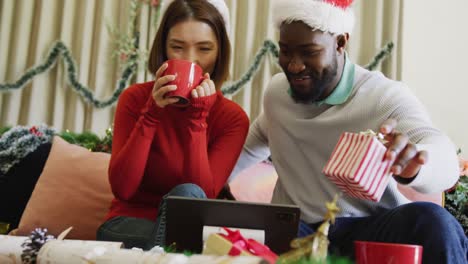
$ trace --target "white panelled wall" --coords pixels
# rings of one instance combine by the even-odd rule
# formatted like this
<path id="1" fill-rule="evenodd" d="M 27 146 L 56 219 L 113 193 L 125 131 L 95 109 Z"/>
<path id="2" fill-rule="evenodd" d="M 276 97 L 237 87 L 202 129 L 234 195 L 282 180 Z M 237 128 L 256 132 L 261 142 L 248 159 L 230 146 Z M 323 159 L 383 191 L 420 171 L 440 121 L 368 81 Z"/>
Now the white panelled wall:
<path id="1" fill-rule="evenodd" d="M 448 1 L 432 0 L 413 0 L 404 2 L 403 16 L 402 61 L 401 77 L 403 82 L 407 83 L 428 109 L 435 125 L 449 135 L 456 145 L 462 149 L 465 157 L 468 157 L 468 28 L 468 0 L 452 0 Z"/>

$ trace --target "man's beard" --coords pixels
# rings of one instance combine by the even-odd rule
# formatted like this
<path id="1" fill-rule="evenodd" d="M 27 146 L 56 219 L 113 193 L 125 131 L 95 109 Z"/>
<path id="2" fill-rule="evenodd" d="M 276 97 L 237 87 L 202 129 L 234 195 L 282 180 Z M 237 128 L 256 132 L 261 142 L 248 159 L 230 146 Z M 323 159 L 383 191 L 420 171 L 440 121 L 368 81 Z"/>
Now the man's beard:
<path id="1" fill-rule="evenodd" d="M 294 89 L 294 88 L 291 84 L 291 96 L 296 103 L 306 103 L 316 102 L 323 98 L 322 97 L 326 89 L 336 76 L 337 74 L 337 58 L 334 54 L 333 58 L 334 58 L 331 65 L 324 69 L 321 78 L 314 72 L 310 73 L 312 84 L 312 88 L 309 92 L 305 93 L 301 93 Z"/>

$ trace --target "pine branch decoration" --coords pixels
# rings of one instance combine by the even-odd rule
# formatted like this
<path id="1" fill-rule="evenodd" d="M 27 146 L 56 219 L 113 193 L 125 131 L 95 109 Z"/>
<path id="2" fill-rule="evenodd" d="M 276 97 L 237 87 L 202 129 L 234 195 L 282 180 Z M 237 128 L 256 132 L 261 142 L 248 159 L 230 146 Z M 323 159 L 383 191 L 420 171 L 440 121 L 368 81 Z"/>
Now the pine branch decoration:
<path id="1" fill-rule="evenodd" d="M 20 79 L 13 83 L 0 84 L 0 92 L 6 92 L 21 89 L 37 75 L 43 73 L 51 68 L 56 62 L 61 53 L 67 66 L 67 71 L 68 81 L 74 91 L 80 95 L 85 101 L 97 108 L 104 108 L 113 105 L 128 84 L 129 81 L 136 72 L 138 59 L 130 58 L 133 62 L 128 65 L 123 72 L 121 78 L 118 82 L 117 88 L 113 93 L 111 97 L 105 100 L 101 100 L 97 99 L 92 91 L 87 87 L 79 82 L 77 78 L 76 65 L 68 49 L 62 41 L 57 41 L 49 53 L 46 60 L 43 64 L 32 68 L 25 73 Z M 272 55 L 276 64 L 279 54 L 279 50 L 275 43 L 270 40 L 266 40 L 253 59 L 253 63 L 242 77 L 238 80 L 231 84 L 223 86 L 221 90 L 226 95 L 231 95 L 236 93 L 248 82 L 252 79 L 257 72 L 259 67 L 265 56 L 269 53 Z M 394 44 L 391 42 L 384 47 L 366 67 L 367 69 L 372 70 L 391 54 Z M 138 39 L 138 33 L 134 39 L 136 46 Z"/>
<path id="2" fill-rule="evenodd" d="M 107 129 L 103 138 L 91 132 L 78 133 L 74 133 L 67 130 L 58 134 L 54 129 L 50 128 L 45 125 L 39 126 L 18 126 L 11 128 L 0 129 L 0 131 L 4 131 L 4 133 L 0 135 L 0 182 L 4 179 L 3 177 L 10 169 L 21 161 L 25 157 L 36 150 L 40 146 L 43 144 L 52 142 L 54 136 L 59 136 L 69 143 L 81 146 L 93 152 L 101 152 L 110 153 L 112 148 L 112 143 L 113 131 L 111 127 Z"/>
<path id="3" fill-rule="evenodd" d="M 380 63 L 392 53 L 394 47 L 394 43 L 393 42 L 389 42 L 384 46 L 378 54 L 374 56 L 373 60 L 366 65 L 365 68 L 371 71 L 375 69 Z"/>
<path id="4" fill-rule="evenodd" d="M 46 142 L 50 142 L 55 132 L 54 130 L 44 125 L 39 126 L 33 126 L 29 127 L 23 126 L 18 126 L 4 133 L 0 138 L 0 177 L 8 172 L 8 170 L 33 151 L 38 147 Z"/>
<path id="5" fill-rule="evenodd" d="M 118 82 L 117 88 L 113 93 L 110 98 L 104 100 L 100 100 L 96 98 L 92 90 L 79 82 L 78 79 L 76 69 L 76 64 L 69 50 L 62 41 L 57 41 L 49 52 L 45 61 L 41 64 L 30 69 L 14 83 L 8 83 L 0 84 L 0 92 L 9 92 L 13 90 L 18 90 L 24 88 L 34 77 L 51 69 L 56 64 L 61 54 L 63 60 L 66 65 L 67 79 L 73 90 L 78 94 L 87 102 L 98 108 L 104 108 L 112 105 L 115 103 L 122 92 L 128 85 L 130 79 L 132 78 L 136 71 L 136 65 L 134 64 L 128 65 L 123 72 L 121 78 Z"/>
<path id="6" fill-rule="evenodd" d="M 261 63 L 268 52 L 270 52 L 275 59 L 275 63 L 279 57 L 279 53 L 278 48 L 274 42 L 270 40 L 266 40 L 263 44 L 262 48 L 258 51 L 254 58 L 253 64 L 249 68 L 240 79 L 232 84 L 223 86 L 221 90 L 225 95 L 232 95 L 238 92 L 246 83 L 250 81 L 257 72 Z"/>

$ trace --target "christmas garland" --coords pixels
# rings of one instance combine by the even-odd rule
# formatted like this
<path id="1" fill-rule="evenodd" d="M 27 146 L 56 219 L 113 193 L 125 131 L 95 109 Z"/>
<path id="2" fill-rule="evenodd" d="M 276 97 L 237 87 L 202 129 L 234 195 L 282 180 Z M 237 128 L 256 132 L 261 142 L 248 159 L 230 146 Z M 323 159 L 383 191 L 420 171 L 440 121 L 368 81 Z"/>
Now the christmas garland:
<path id="1" fill-rule="evenodd" d="M 461 176 L 455 188 L 445 193 L 445 207 L 457 220 L 462 226 L 464 230 L 464 234 L 468 236 L 468 176 Z"/>
<path id="2" fill-rule="evenodd" d="M 265 40 L 262 47 L 255 55 L 253 64 L 249 68 L 240 79 L 232 84 L 223 86 L 221 90 L 225 95 L 230 95 L 234 94 L 239 91 L 241 87 L 251 80 L 258 70 L 261 62 L 262 62 L 265 56 L 269 51 L 276 60 L 279 56 L 278 48 L 274 42 L 270 40 Z"/>
<path id="3" fill-rule="evenodd" d="M 53 129 L 51 129 L 44 125 L 36 127 L 32 127 L 18 126 L 3 134 L 0 140 L 0 175 L 6 174 L 11 167 L 18 163 L 22 159 L 41 145 L 47 142 L 50 142 L 55 133 Z"/>
<path id="4" fill-rule="evenodd" d="M 7 92 L 13 90 L 18 90 L 23 88 L 36 76 L 52 68 L 55 64 L 61 54 L 66 66 L 67 80 L 73 90 L 83 98 L 87 102 L 98 108 L 104 108 L 113 105 L 118 99 L 123 90 L 127 87 L 130 79 L 136 72 L 137 62 L 130 63 L 124 70 L 118 84 L 111 97 L 105 100 L 100 100 L 95 97 L 93 91 L 78 81 L 76 70 L 76 64 L 69 50 L 62 41 L 56 42 L 43 63 L 30 69 L 14 83 L 8 83 L 0 84 L 0 92 Z M 262 48 L 258 51 L 254 58 L 253 63 L 246 72 L 240 79 L 229 85 L 222 86 L 222 92 L 226 95 L 230 95 L 237 92 L 249 81 L 253 78 L 266 54 L 270 52 L 276 61 L 279 55 L 278 48 L 274 42 L 270 40 L 266 40 L 263 44 Z M 367 69 L 372 70 L 384 59 L 392 52 L 394 45 L 390 42 L 382 49 L 366 67 Z"/>
<path id="5" fill-rule="evenodd" d="M 113 133 L 111 128 L 106 130 L 106 135 L 102 138 L 91 132 L 87 132 L 79 134 L 68 131 L 69 130 L 57 134 L 56 131 L 44 125 L 39 126 L 17 126 L 11 129 L 6 128 L 0 130 L 0 177 L 5 174 L 16 164 L 29 154 L 33 152 L 42 144 L 51 142 L 55 135 L 59 136 L 69 143 L 81 146 L 93 152 L 103 152 L 110 153 L 111 151 Z"/>
<path id="6" fill-rule="evenodd" d="M 375 69 L 380 63 L 383 60 L 388 57 L 391 53 L 394 47 L 394 46 L 393 42 L 388 42 L 384 47 L 378 54 L 374 56 L 373 60 L 365 66 L 363 66 L 367 69 L 371 71 Z"/>
<path id="7" fill-rule="evenodd" d="M 67 81 L 72 86 L 73 90 L 89 103 L 98 108 L 104 108 L 110 106 L 115 103 L 123 90 L 128 86 L 128 82 L 134 74 L 136 70 L 136 64 L 129 64 L 124 70 L 121 78 L 118 82 L 117 88 L 109 99 L 101 101 L 94 97 L 94 93 L 87 87 L 79 82 L 76 71 L 76 64 L 69 50 L 62 41 L 57 41 L 53 46 L 47 56 L 47 58 L 43 63 L 26 71 L 27 72 L 14 83 L 8 83 L 0 84 L 0 92 L 7 92 L 13 90 L 18 90 L 24 88 L 34 77 L 51 69 L 57 61 L 61 54 L 64 62 L 67 66 L 66 70 L 67 72 Z"/>

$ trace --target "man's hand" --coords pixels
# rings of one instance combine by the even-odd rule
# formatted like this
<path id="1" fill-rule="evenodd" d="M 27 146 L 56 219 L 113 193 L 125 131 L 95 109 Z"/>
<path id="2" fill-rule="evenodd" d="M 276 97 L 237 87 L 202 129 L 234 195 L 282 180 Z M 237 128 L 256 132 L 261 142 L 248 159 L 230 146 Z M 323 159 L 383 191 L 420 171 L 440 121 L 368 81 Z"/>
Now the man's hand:
<path id="1" fill-rule="evenodd" d="M 418 173 L 422 165 L 426 164 L 428 157 L 428 153 L 425 151 L 417 151 L 416 146 L 409 142 L 409 137 L 395 130 L 397 123 L 395 119 L 389 119 L 381 125 L 380 131 L 388 142 L 386 145 L 388 150 L 383 160 L 389 160 L 394 161 L 390 171 L 393 175 L 408 179 L 414 178 Z"/>

